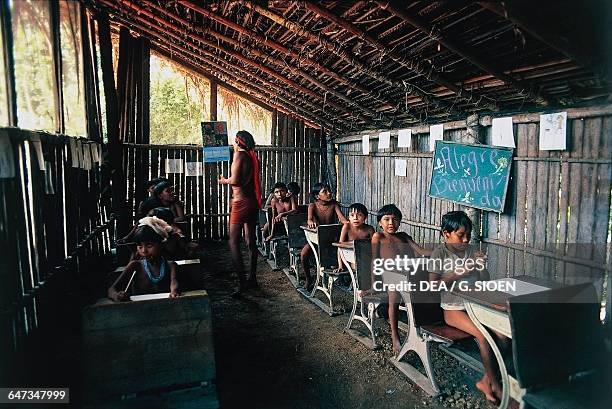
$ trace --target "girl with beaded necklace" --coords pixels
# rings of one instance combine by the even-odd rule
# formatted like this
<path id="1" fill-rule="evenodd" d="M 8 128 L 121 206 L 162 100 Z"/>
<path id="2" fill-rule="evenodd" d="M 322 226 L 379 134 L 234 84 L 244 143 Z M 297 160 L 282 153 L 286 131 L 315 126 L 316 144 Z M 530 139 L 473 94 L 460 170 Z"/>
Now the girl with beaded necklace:
<path id="1" fill-rule="evenodd" d="M 178 282 L 176 278 L 176 263 L 166 260 L 162 255 L 162 242 L 168 233 L 159 227 L 155 220 L 150 220 L 151 224 L 146 219 L 157 219 L 152 217 L 142 219 L 134 235 L 134 240 L 137 244 L 137 251 L 139 258 L 130 262 L 108 291 L 108 297 L 116 302 L 130 301 L 129 295 L 148 294 L 170 292 L 169 298 L 178 297 Z"/>

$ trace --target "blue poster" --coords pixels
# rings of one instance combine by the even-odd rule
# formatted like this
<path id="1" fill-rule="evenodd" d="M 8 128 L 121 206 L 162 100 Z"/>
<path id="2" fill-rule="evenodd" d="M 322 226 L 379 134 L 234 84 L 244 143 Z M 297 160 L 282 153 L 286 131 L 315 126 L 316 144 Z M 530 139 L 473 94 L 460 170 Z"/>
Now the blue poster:
<path id="1" fill-rule="evenodd" d="M 230 160 L 230 152 L 228 140 L 227 125 L 226 121 L 213 121 L 209 122 L 201 122 L 203 142 L 204 163 L 209 163 Z"/>

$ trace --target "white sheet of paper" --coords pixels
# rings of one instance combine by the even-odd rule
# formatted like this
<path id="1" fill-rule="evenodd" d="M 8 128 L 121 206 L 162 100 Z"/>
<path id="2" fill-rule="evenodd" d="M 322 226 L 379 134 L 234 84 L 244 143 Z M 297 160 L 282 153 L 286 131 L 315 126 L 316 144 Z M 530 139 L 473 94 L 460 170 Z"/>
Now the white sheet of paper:
<path id="1" fill-rule="evenodd" d="M 9 135 L 6 131 L 0 129 L 0 178 L 11 178 L 15 177 L 15 168 L 13 152 L 12 144 Z"/>
<path id="2" fill-rule="evenodd" d="M 92 168 L 91 149 L 90 151 L 89 143 L 84 143 L 83 141 L 82 146 L 82 155 L 83 161 L 82 166 L 83 164 L 83 169 L 87 170 L 91 170 Z"/>
<path id="3" fill-rule="evenodd" d="M 200 176 L 204 173 L 203 172 L 202 162 L 186 162 L 186 176 Z"/>
<path id="4" fill-rule="evenodd" d="M 430 126 L 430 132 L 429 145 L 430 151 L 434 151 L 435 149 L 435 142 L 438 140 L 443 140 L 443 124 L 437 124 L 439 125 L 434 125 Z"/>
<path id="5" fill-rule="evenodd" d="M 540 115 L 540 123 L 539 146 L 539 150 L 565 150 L 567 147 L 567 134 L 566 130 L 567 122 L 567 112 L 556 113 Z"/>
<path id="6" fill-rule="evenodd" d="M 398 131 L 398 147 L 411 147 L 411 143 L 412 131 L 411 129 L 403 129 Z"/>
<path id="7" fill-rule="evenodd" d="M 79 163 L 77 151 L 77 142 L 74 138 L 70 138 L 68 139 L 69 143 L 71 160 L 71 165 L 74 169 L 79 167 Z"/>
<path id="8" fill-rule="evenodd" d="M 165 166 L 165 172 L 168 173 L 183 173 L 183 160 L 181 159 L 166 159 Z"/>
<path id="9" fill-rule="evenodd" d="M 395 175 L 404 177 L 407 176 L 407 160 L 403 159 L 395 159 Z"/>
<path id="10" fill-rule="evenodd" d="M 40 170 L 45 171 L 45 162 L 42 147 L 42 143 L 39 135 L 35 133 L 31 133 L 30 136 L 29 140 L 32 144 L 36 153 L 38 163 L 39 167 Z"/>
<path id="11" fill-rule="evenodd" d="M 383 132 L 379 133 L 378 145 L 378 149 L 389 149 L 390 147 L 390 140 L 391 132 L 387 131 Z"/>
<path id="12" fill-rule="evenodd" d="M 513 131 L 512 117 L 505 117 L 501 118 L 493 118 L 492 123 L 492 145 L 505 147 L 516 148 Z"/>
<path id="13" fill-rule="evenodd" d="M 55 192 L 53 182 L 53 176 L 51 162 L 47 161 L 46 163 L 45 161 L 45 193 L 48 194 L 55 194 Z"/>
<path id="14" fill-rule="evenodd" d="M 364 155 L 369 155 L 370 151 L 370 139 L 369 135 L 363 135 L 362 138 L 362 151 Z"/>
<path id="15" fill-rule="evenodd" d="M 130 296 L 130 300 L 133 301 L 139 301 L 152 300 L 169 298 L 170 293 L 155 293 L 157 294 L 152 294 L 136 295 Z"/>
<path id="16" fill-rule="evenodd" d="M 502 278 L 504 279 L 495 280 L 493 281 L 499 282 L 503 282 L 507 283 L 505 286 L 506 288 L 500 287 L 500 291 L 505 293 L 515 295 L 513 296 L 524 295 L 544 291 L 548 290 L 549 288 L 538 285 L 526 282 L 512 278 Z M 506 287 L 514 283 L 514 291 Z"/>

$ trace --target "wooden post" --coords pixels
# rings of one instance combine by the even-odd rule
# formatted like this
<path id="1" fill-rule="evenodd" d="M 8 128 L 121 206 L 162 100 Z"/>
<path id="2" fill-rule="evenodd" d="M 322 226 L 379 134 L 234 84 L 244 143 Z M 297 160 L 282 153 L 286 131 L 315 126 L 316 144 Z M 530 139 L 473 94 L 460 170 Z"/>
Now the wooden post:
<path id="1" fill-rule="evenodd" d="M 210 79 L 210 121 L 217 121 L 217 94 L 218 96 L 217 89 L 218 91 L 217 83 L 214 79 Z"/>
<path id="2" fill-rule="evenodd" d="M 8 2 L 1 2 L 0 7 L 0 19 L 3 42 L 2 57 L 4 61 L 5 77 L 4 79 L 7 92 L 7 102 L 8 122 L 9 126 L 18 127 L 17 110 L 17 102 L 15 82 L 13 43 L 12 18 L 10 12 Z"/>
<path id="3" fill-rule="evenodd" d="M 335 146 L 331 136 L 326 131 L 326 129 L 321 129 L 321 155 L 325 154 L 325 161 L 326 173 L 325 175 L 330 186 L 333 194 L 336 195 L 337 185 L 337 179 L 335 163 L 335 155 L 336 157 Z M 325 151 L 323 150 L 325 147 Z"/>
<path id="4" fill-rule="evenodd" d="M 476 144 L 484 143 L 484 139 L 480 135 L 479 117 L 476 113 L 468 116 L 466 120 L 466 130 L 462 138 L 463 143 Z M 480 243 L 482 235 L 481 225 L 482 227 L 482 211 L 472 207 L 465 207 L 465 211 L 473 224 L 471 241 L 474 243 Z"/>

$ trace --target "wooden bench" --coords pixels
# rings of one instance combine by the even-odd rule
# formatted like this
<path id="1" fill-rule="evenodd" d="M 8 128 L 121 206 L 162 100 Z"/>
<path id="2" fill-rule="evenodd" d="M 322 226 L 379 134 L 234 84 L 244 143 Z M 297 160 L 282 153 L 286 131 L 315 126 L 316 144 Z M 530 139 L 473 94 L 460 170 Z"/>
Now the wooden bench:
<path id="1" fill-rule="evenodd" d="M 289 254 L 289 266 L 283 269 L 284 273 L 286 274 L 292 285 L 296 288 L 300 287 L 299 282 L 299 277 L 300 255 L 302 249 L 307 243 L 304 232 L 300 227 L 306 224 L 307 220 L 307 214 L 303 213 L 299 213 L 297 214 L 291 214 L 284 218 L 284 222 L 287 233 L 287 243 Z"/>
<path id="2" fill-rule="evenodd" d="M 443 311 L 440 306 L 440 296 L 438 291 L 409 291 L 399 291 L 408 313 L 408 333 L 397 356 L 390 359 L 391 363 L 426 392 L 430 396 L 437 396 L 441 392 L 434 376 L 430 353 L 431 344 L 435 342 L 450 346 L 459 341 L 471 338 L 469 334 L 445 324 L 443 320 Z M 383 278 L 385 284 L 398 284 L 408 281 L 415 283 L 415 289 L 419 289 L 419 282 L 428 280 L 428 273 L 420 268 L 415 275 L 408 276 L 399 273 L 385 272 Z M 409 351 L 414 351 L 418 356 L 423 364 L 426 374 L 425 376 L 413 366 L 401 360 Z M 473 361 L 473 357 L 458 349 L 451 354 L 455 357 L 461 357 L 463 362 Z M 481 363 L 479 371 L 483 371 Z"/>
<path id="3" fill-rule="evenodd" d="M 520 387 L 526 389 L 523 399 L 525 407 L 565 409 L 580 408 L 609 408 L 611 404 L 611 389 L 612 383 L 611 368 L 612 358 L 609 351 L 605 351 L 603 328 L 599 320 L 599 303 L 595 288 L 589 283 L 548 290 L 548 291 L 512 297 L 507 301 L 512 334 L 513 355 L 516 374 Z"/>
<path id="4" fill-rule="evenodd" d="M 308 300 L 312 302 L 331 316 L 337 315 L 333 308 L 333 291 L 334 283 L 340 275 L 346 274 L 345 272 L 337 273 L 333 271 L 337 266 L 337 249 L 331 244 L 339 240 L 342 224 L 330 224 L 328 225 L 319 225 L 314 230 L 302 225 L 301 228 L 304 232 L 308 242 L 313 251 L 316 266 L 315 271 L 316 275 L 315 282 L 312 292 L 308 293 L 305 289 L 298 289 Z M 316 291 L 321 291 L 327 298 L 329 305 L 327 305 L 315 297 Z"/>
<path id="5" fill-rule="evenodd" d="M 119 303 L 106 300 L 85 308 L 82 313 L 83 337 L 83 349 L 84 399 L 93 403 L 116 400 L 120 402 L 121 396 L 132 396 L 150 391 L 193 389 L 194 385 L 212 385 L 216 375 L 212 331 L 212 320 L 209 296 L 205 291 L 195 291 L 184 294 L 175 300 L 167 298 Z M 207 396 L 207 404 L 196 407 L 217 407 L 216 396 Z M 117 403 L 109 407 L 121 407 Z"/>

